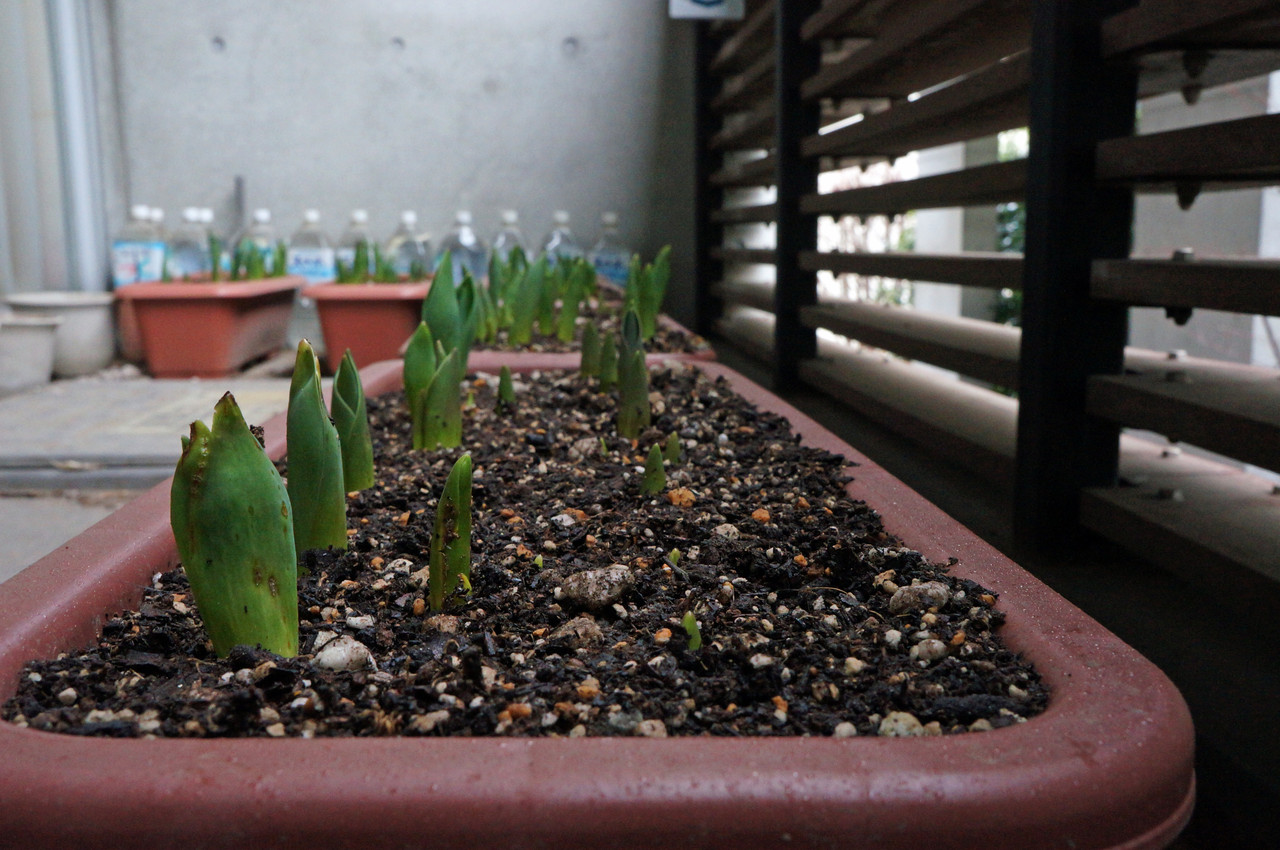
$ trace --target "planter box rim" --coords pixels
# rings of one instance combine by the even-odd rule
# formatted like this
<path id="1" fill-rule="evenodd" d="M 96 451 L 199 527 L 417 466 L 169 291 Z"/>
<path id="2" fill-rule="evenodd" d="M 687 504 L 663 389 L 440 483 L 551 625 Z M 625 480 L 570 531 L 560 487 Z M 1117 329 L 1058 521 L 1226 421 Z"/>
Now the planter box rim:
<path id="1" fill-rule="evenodd" d="M 318 300 L 396 300 L 418 298 L 424 298 L 430 286 L 430 281 L 414 281 L 412 282 L 384 283 L 369 282 L 353 283 L 343 283 L 329 282 L 307 285 L 301 292 L 302 296 Z"/>
<path id="2" fill-rule="evenodd" d="M 215 297 L 219 298 L 250 297 L 291 289 L 296 290 L 305 285 L 305 278 L 297 275 L 287 275 L 279 277 L 234 281 L 205 282 L 201 281 L 146 282 L 130 284 L 114 291 L 115 298 L 127 300 L 148 299 L 170 299 L 179 300 Z"/>
<path id="3" fill-rule="evenodd" d="M 689 846 L 771 847 L 788 840 L 800 846 L 961 847 L 1161 847 L 1174 839 L 1190 815 L 1194 792 L 1191 719 L 1179 692 L 1154 665 L 872 462 L 794 408 L 721 364 L 695 364 L 710 376 L 724 375 L 747 399 L 790 418 L 806 444 L 843 452 L 855 464 L 849 491 L 883 513 L 887 529 L 934 561 L 957 556 L 953 574 L 973 578 L 1000 594 L 1006 644 L 1031 658 L 1052 690 L 1049 709 L 1024 723 L 988 732 L 916 739 L 748 738 L 595 739 L 419 738 L 283 740 L 115 740 L 56 735 L 0 724 L 0 820 L 33 837 L 26 847 L 68 841 L 90 848 L 127 840 L 154 846 L 304 846 L 318 839 L 333 847 L 401 846 L 430 836 L 442 846 L 632 846 L 642 837 Z M 166 481 L 0 587 L 0 693 L 9 694 L 22 661 L 88 641 L 101 625 L 102 611 L 136 597 L 136 584 L 177 561 L 168 522 Z M 389 360 L 362 370 L 369 395 L 399 388 L 400 362 Z M 268 452 L 283 453 L 283 416 L 266 423 Z M 92 568 L 87 559 L 112 549 L 111 564 Z"/>

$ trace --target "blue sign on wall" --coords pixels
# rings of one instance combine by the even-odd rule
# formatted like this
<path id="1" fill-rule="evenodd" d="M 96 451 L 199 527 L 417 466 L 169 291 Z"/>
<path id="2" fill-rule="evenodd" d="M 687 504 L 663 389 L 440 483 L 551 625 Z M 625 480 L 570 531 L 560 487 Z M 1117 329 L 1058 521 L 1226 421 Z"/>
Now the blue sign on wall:
<path id="1" fill-rule="evenodd" d="M 732 19 L 741 19 L 744 14 L 744 0 L 669 0 L 669 14 L 671 18 Z"/>

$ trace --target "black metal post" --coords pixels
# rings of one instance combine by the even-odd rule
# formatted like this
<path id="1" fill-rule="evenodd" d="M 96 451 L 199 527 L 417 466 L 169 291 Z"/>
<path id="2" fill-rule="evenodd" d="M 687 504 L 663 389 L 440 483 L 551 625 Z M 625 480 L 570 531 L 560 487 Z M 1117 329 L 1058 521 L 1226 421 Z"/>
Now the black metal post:
<path id="1" fill-rule="evenodd" d="M 1018 543 L 1039 548 L 1065 543 L 1077 533 L 1081 488 L 1114 484 L 1117 472 L 1119 428 L 1085 413 L 1086 386 L 1089 375 L 1119 373 L 1127 334 L 1127 308 L 1090 299 L 1089 290 L 1092 260 L 1129 256 L 1134 197 L 1131 188 L 1099 186 L 1094 179 L 1097 141 L 1133 133 L 1137 75 L 1129 68 L 1103 66 L 1100 49 L 1101 23 L 1107 15 L 1133 2 L 1033 2 L 1031 107 L 1016 474 L 1014 528 Z"/>
<path id="2" fill-rule="evenodd" d="M 721 301 L 712 292 L 712 286 L 723 277 L 723 262 L 710 254 L 713 248 L 723 243 L 724 226 L 711 220 L 712 211 L 723 206 L 724 191 L 710 183 L 710 178 L 721 166 L 722 154 L 711 149 L 710 140 L 717 130 L 716 117 L 710 106 L 716 90 L 716 79 L 709 69 L 717 50 L 717 44 L 711 35 L 709 22 L 698 22 L 696 26 L 695 68 L 695 325 L 697 332 L 705 336 L 711 334 L 722 311 Z"/>
<path id="3" fill-rule="evenodd" d="M 776 196 L 777 210 L 776 241 L 774 385 L 779 389 L 794 385 L 797 379 L 799 362 L 816 354 L 816 332 L 800 323 L 800 308 L 816 303 L 816 274 L 799 268 L 799 252 L 816 248 L 817 236 L 815 217 L 800 212 L 800 198 L 817 190 L 818 160 L 801 156 L 800 141 L 818 131 L 820 106 L 816 100 L 805 102 L 800 93 L 801 84 L 820 69 L 820 43 L 801 39 L 801 24 L 819 8 L 818 0 L 789 0 L 775 3 L 775 22 Z"/>

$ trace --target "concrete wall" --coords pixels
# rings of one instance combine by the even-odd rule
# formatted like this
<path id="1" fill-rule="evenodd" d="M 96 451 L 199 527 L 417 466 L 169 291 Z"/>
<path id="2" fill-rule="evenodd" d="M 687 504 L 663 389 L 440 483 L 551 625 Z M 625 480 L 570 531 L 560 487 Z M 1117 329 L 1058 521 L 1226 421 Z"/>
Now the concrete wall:
<path id="1" fill-rule="evenodd" d="M 97 43 L 111 54 L 100 66 L 107 143 L 110 224 L 117 229 L 132 202 L 162 206 L 171 223 L 184 205 L 212 206 L 222 229 L 232 228 L 238 216 L 233 179 L 245 179 L 245 207 L 267 206 L 284 235 L 297 228 L 303 208 L 319 208 L 326 229 L 336 237 L 354 207 L 368 208 L 374 236 L 389 236 L 402 209 L 414 209 L 437 243 L 458 208 L 470 208 L 484 237 L 497 229 L 499 209 L 518 209 L 526 238 L 541 240 L 556 209 L 570 210 L 579 241 L 594 242 L 602 210 L 619 211 L 623 240 L 647 256 L 668 242 L 673 245 L 673 279 L 668 307 L 681 318 L 692 314 L 693 24 L 667 20 L 666 4 L 596 0 L 453 2 L 445 0 L 118 0 L 107 5 L 106 32 Z"/>

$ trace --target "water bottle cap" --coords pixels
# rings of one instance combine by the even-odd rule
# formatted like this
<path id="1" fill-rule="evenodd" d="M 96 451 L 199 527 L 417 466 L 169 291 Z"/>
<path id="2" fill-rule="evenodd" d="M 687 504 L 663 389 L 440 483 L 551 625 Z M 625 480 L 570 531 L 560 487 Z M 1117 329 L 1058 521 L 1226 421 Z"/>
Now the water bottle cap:
<path id="1" fill-rule="evenodd" d="M 570 220 L 570 215 L 568 211 L 562 210 L 558 210 L 553 213 L 553 220 L 556 225 L 563 226 L 568 225 Z"/>
<path id="2" fill-rule="evenodd" d="M 406 210 L 401 213 L 400 221 L 405 225 L 409 227 L 415 226 L 417 222 L 416 212 L 412 210 Z"/>
<path id="3" fill-rule="evenodd" d="M 618 223 L 618 214 L 615 212 L 609 211 L 607 212 L 603 212 L 601 217 L 602 223 L 605 227 L 616 227 Z"/>
<path id="4" fill-rule="evenodd" d="M 320 214 L 318 210 L 312 209 L 306 209 L 303 214 L 303 219 L 306 224 L 317 224 L 320 220 Z"/>
<path id="5" fill-rule="evenodd" d="M 368 222 L 368 214 L 366 210 L 362 209 L 354 209 L 351 214 L 351 222 L 354 224 L 358 224 L 362 225 Z"/>
<path id="6" fill-rule="evenodd" d="M 151 211 L 149 206 L 141 204 L 136 204 L 130 207 L 130 214 L 133 219 L 149 220 Z"/>
<path id="7" fill-rule="evenodd" d="M 182 216 L 183 221 L 189 223 L 196 223 L 200 221 L 201 217 L 201 212 L 199 208 L 193 207 L 188 207 L 183 209 Z"/>
<path id="8" fill-rule="evenodd" d="M 271 219 L 271 215 L 269 210 L 265 208 L 259 208 L 254 210 L 253 215 L 253 222 L 261 224 L 265 224 L 269 223 Z"/>
<path id="9" fill-rule="evenodd" d="M 469 210 L 461 210 L 456 213 L 455 222 L 460 225 L 470 225 L 472 222 L 472 216 Z"/>
<path id="10" fill-rule="evenodd" d="M 200 208 L 200 219 L 202 223 L 211 224 L 214 219 L 214 211 L 210 208 Z"/>
<path id="11" fill-rule="evenodd" d="M 501 214 L 501 220 L 504 225 L 515 225 L 518 221 L 518 212 L 515 210 L 504 210 Z"/>
<path id="12" fill-rule="evenodd" d="M 150 211 L 151 219 L 153 222 L 158 224 L 164 221 L 165 215 L 164 208 L 152 207 Z"/>

